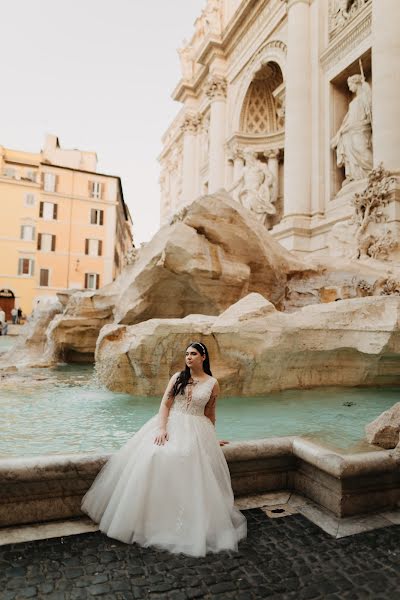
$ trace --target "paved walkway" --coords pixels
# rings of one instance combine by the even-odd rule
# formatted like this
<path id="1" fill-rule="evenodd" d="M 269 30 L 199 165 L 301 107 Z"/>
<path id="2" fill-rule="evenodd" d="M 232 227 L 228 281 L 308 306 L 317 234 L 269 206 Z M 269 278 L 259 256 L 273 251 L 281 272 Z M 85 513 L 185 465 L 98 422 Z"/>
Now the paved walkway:
<path id="1" fill-rule="evenodd" d="M 77 600 L 96 597 L 112 600 L 144 599 L 159 600 L 183 600 L 199 598 L 225 600 L 278 599 L 304 600 L 309 599 L 400 600 L 400 525 L 380 529 L 341 539 L 333 538 L 299 514 L 270 520 L 259 508 L 244 512 L 248 519 L 249 537 L 242 542 L 238 553 L 225 552 L 197 559 L 123 544 L 105 537 L 99 532 L 4 546 L 0 547 L 0 599 L 7 600 L 33 598 L 45 598 L 49 600 Z"/>

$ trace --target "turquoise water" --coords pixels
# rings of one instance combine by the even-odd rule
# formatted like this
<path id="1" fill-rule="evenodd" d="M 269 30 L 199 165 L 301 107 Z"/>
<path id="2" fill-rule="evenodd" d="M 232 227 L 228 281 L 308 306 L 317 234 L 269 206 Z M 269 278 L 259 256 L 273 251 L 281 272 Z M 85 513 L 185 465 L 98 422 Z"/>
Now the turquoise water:
<path id="1" fill-rule="evenodd" d="M 52 369 L 34 369 L 22 375 L 12 375 L 2 378 L 0 390 L 0 457 L 29 456 L 45 454 L 110 451 L 118 448 L 158 410 L 160 398 L 133 397 L 99 388 L 94 380 L 92 367 L 67 365 Z M 254 398 L 220 398 L 217 408 L 217 431 L 220 438 L 236 441 L 287 435 L 301 435 L 330 447 L 346 451 L 364 450 L 370 448 L 363 442 L 365 425 L 399 400 L 400 387 L 382 388 L 321 388 L 310 390 L 291 390 Z"/>
<path id="2" fill-rule="evenodd" d="M 0 336 L 0 354 L 10 350 L 16 342 L 18 338 L 18 336 L 14 335 L 8 335 L 4 336 Z"/>

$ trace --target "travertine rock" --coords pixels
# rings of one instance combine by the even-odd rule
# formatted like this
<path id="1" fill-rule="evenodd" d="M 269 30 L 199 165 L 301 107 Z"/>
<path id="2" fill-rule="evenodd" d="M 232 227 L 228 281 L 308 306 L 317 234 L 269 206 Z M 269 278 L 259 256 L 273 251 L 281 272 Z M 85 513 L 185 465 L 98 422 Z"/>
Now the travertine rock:
<path id="1" fill-rule="evenodd" d="M 259 294 L 253 293 L 240 300 L 217 317 L 188 316 L 184 319 L 154 319 L 131 326 L 116 325 L 103 328 L 97 345 L 96 358 L 99 377 L 110 389 L 138 394 L 161 394 L 169 375 L 183 367 L 183 353 L 187 344 L 195 339 L 207 344 L 211 355 L 213 372 L 219 378 L 224 394 L 243 396 L 261 395 L 272 390 L 330 385 L 368 385 L 400 382 L 400 337 L 399 332 L 400 298 L 372 297 L 308 306 L 295 313 L 278 312 L 273 305 Z"/>
<path id="2" fill-rule="evenodd" d="M 98 333 L 103 325 L 112 322 L 130 325 L 155 317 L 164 318 L 182 318 L 191 313 L 217 315 L 249 292 L 258 291 L 277 304 L 283 302 L 288 277 L 304 271 L 314 271 L 315 267 L 305 265 L 282 247 L 251 215 L 223 192 L 198 199 L 171 224 L 164 226 L 151 241 L 140 249 L 134 264 L 128 266 L 115 282 L 95 292 L 77 292 L 67 301 L 64 314 L 57 319 L 51 330 L 51 342 L 56 356 L 74 360 L 89 359 L 93 354 Z"/>
<path id="3" fill-rule="evenodd" d="M 400 450 L 400 402 L 397 403 L 391 408 L 380 415 L 373 421 L 367 425 L 365 429 L 367 438 L 369 443 L 378 445 L 386 449 L 392 449 L 399 445 L 399 452 Z"/>

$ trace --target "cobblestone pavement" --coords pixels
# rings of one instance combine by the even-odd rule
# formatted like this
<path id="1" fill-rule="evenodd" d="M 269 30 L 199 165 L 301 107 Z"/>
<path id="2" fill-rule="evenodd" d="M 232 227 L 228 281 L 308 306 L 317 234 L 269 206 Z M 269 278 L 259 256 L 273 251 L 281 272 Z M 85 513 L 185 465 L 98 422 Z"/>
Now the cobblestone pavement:
<path id="1" fill-rule="evenodd" d="M 214 599 L 222 600 L 281 599 L 305 600 L 310 599 L 356 599 L 393 600 L 400 599 L 400 526 L 394 526 L 336 540 L 298 514 L 280 519 L 268 519 L 260 509 L 244 511 L 248 519 L 249 537 L 242 542 L 238 553 L 225 552 L 203 558 L 191 558 L 119 543 L 104 536 L 99 532 L 11 545 L 0 547 L 0 600 L 35 598 L 80 600 L 98 596 L 112 600 L 144 599 L 159 600 Z"/>

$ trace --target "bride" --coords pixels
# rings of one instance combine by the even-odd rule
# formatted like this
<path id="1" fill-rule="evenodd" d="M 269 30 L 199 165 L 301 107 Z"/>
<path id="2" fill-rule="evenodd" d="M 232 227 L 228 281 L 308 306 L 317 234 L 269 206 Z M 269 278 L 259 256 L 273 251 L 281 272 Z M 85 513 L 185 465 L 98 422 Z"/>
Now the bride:
<path id="1" fill-rule="evenodd" d="M 82 510 L 98 523 L 100 530 L 109 536 L 127 543 L 137 543 L 143 546 L 156 546 L 176 553 L 180 552 L 194 556 L 203 556 L 208 552 L 237 549 L 238 541 L 247 536 L 246 518 L 235 507 L 229 471 L 222 451 L 215 432 L 215 410 L 219 389 L 218 381 L 212 375 L 207 347 L 199 342 L 192 342 L 186 349 L 184 370 L 172 376 L 162 399 L 158 415 L 153 417 L 106 463 L 82 501 Z"/>

